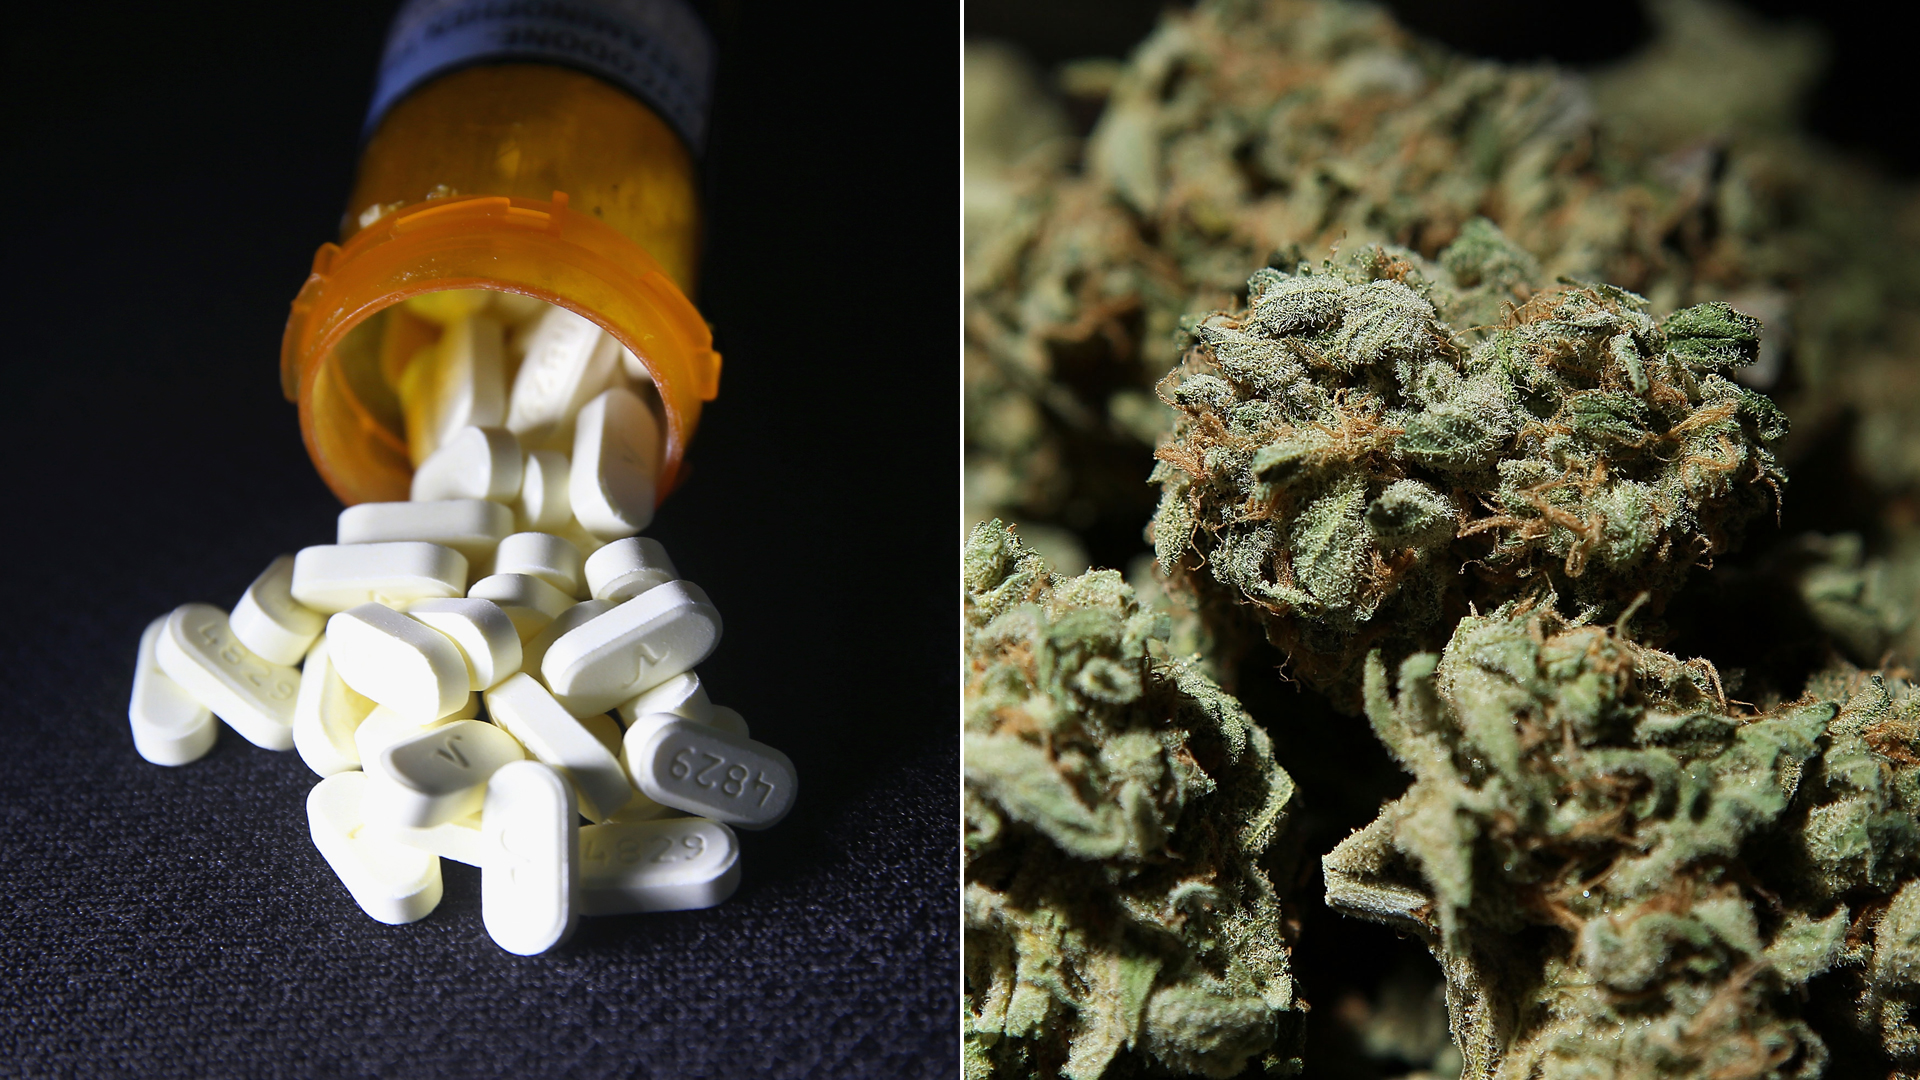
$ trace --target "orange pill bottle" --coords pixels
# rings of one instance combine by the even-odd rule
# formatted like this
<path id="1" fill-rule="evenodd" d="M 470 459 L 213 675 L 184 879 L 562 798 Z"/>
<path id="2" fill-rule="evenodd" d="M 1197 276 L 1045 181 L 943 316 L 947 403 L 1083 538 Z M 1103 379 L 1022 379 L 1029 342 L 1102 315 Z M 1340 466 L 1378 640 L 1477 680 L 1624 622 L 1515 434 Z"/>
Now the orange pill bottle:
<path id="1" fill-rule="evenodd" d="M 720 366 L 709 329 L 690 300 L 702 231 L 696 157 L 704 139 L 713 61 L 710 37 L 683 0 L 411 0 L 400 9 L 388 38 L 340 242 L 321 244 L 286 325 L 281 352 L 282 389 L 297 407 L 306 448 L 329 487 L 346 503 L 406 500 L 412 470 L 397 389 L 407 364 L 438 337 L 440 325 L 415 313 L 425 293 L 476 289 L 520 294 L 569 309 L 597 323 L 640 359 L 658 392 L 666 436 L 656 491 L 664 497 L 678 478 L 703 405 L 717 394 Z"/>

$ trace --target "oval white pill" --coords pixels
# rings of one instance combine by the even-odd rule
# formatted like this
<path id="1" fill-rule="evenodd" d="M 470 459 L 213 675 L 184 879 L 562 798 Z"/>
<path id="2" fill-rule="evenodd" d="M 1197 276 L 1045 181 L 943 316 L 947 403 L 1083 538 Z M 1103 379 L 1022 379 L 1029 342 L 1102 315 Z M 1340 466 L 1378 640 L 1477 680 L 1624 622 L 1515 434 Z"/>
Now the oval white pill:
<path id="1" fill-rule="evenodd" d="M 575 519 L 590 533 L 607 540 L 629 536 L 646 528 L 653 515 L 660 450 L 660 431 L 652 411 L 636 395 L 622 387 L 608 389 L 582 407 L 576 417 L 568 494 Z"/>
<path id="2" fill-rule="evenodd" d="M 467 559 L 458 552 L 443 545 L 424 542 L 385 542 L 347 545 L 319 545 L 302 549 L 296 556 L 291 590 L 295 600 L 316 611 L 332 614 L 366 603 L 377 603 L 400 609 L 420 600 L 464 595 L 468 570 Z"/>
<path id="3" fill-rule="evenodd" d="M 458 647 L 445 635 L 420 622 L 380 604 L 364 604 L 331 617 L 327 630 L 332 665 L 352 689 L 419 724 L 453 713 L 466 704 L 471 688 L 466 663 Z"/>
<path id="4" fill-rule="evenodd" d="M 643 537 L 628 537 L 610 543 L 596 551 L 585 562 L 585 572 L 589 591 L 594 598 L 623 602 L 656 586 L 676 579 L 678 574 L 663 546 L 655 539 Z"/>
<path id="5" fill-rule="evenodd" d="M 271 662 L 286 665 L 298 664 L 324 626 L 325 616 L 297 602 L 291 592 L 295 556 L 282 555 L 251 583 L 230 615 L 230 625 L 236 637 L 257 655 Z"/>
<path id="6" fill-rule="evenodd" d="M 193 697 L 254 744 L 270 750 L 286 750 L 292 748 L 292 723 L 301 674 L 293 668 L 266 661 L 251 652 L 232 633 L 226 614 L 208 604 L 190 603 L 178 607 L 168 616 L 165 630 L 156 645 L 156 656 L 163 671 Z"/>
<path id="7" fill-rule="evenodd" d="M 375 761 L 387 747 L 419 734 L 471 716 L 453 716 L 438 718 L 424 724 L 418 723 L 384 706 L 375 706 L 355 729 L 353 738 L 357 756 L 362 763 Z"/>
<path id="8" fill-rule="evenodd" d="M 519 743 L 499 727 L 477 720 L 458 720 L 395 742 L 380 753 L 366 771 L 377 780 L 368 790 L 367 818 L 398 826 L 420 828 L 457 820 L 480 811 L 487 779 L 502 765 L 526 758 Z"/>
<path id="9" fill-rule="evenodd" d="M 405 614 L 441 633 L 457 646 L 466 665 L 471 690 L 484 690 L 519 670 L 522 662 L 523 648 L 516 627 L 502 608 L 489 600 L 469 598 L 448 598 L 417 602 Z"/>
<path id="10" fill-rule="evenodd" d="M 562 529 L 571 522 L 571 507 L 568 495 L 570 468 L 566 453 L 558 451 L 537 450 L 529 453 L 524 466 L 521 492 L 516 508 L 520 521 L 530 529 L 549 531 Z"/>
<path id="11" fill-rule="evenodd" d="M 157 654 L 158 642 L 165 631 L 168 616 L 153 619 L 141 635 L 129 708 L 129 719 L 135 748 L 146 761 L 161 765 L 174 766 L 189 763 L 205 755 L 215 743 L 219 729 L 212 713 L 160 669 Z"/>
<path id="12" fill-rule="evenodd" d="M 698 675 L 690 671 L 666 680 L 658 685 L 618 705 L 617 710 L 623 723 L 629 726 L 640 717 L 661 713 L 675 714 L 699 722 L 706 722 L 713 716 L 714 708 Z"/>
<path id="13" fill-rule="evenodd" d="M 729 897 L 737 887 L 740 874 L 737 843 L 731 830 L 716 821 L 695 817 L 649 822 L 590 825 L 579 829 L 581 871 L 580 914 L 589 916 L 699 909 L 715 906 Z"/>
<path id="14" fill-rule="evenodd" d="M 634 790 L 615 753 L 608 750 L 583 723 L 567 712 L 545 688 L 523 673 L 513 676 L 484 695 L 489 715 L 509 734 L 519 741 L 531 756 L 567 775 L 581 795 L 581 811 L 592 820 L 603 821 L 630 802 Z"/>
<path id="15" fill-rule="evenodd" d="M 518 496 L 523 478 L 523 453 L 518 439 L 507 429 L 470 426 L 461 429 L 439 447 L 416 469 L 411 482 L 410 499 L 414 501 L 457 499 L 486 499 L 510 505 Z"/>
<path id="16" fill-rule="evenodd" d="M 553 643 L 576 627 L 593 618 L 612 610 L 616 605 L 609 601 L 589 600 L 574 605 L 554 619 L 529 640 L 524 647 L 521 669 L 538 680 L 544 679 L 539 669 L 544 656 Z"/>
<path id="17" fill-rule="evenodd" d="M 783 752 L 761 743 L 679 717 L 657 725 L 637 724 L 627 734 L 627 758 L 633 781 L 645 794 L 664 805 L 747 829 L 763 829 L 776 823 L 790 811 L 798 787 L 792 763 Z"/>
<path id="18" fill-rule="evenodd" d="M 744 739 L 750 738 L 749 728 L 741 714 L 728 707 L 710 707 L 703 718 L 697 719 L 679 714 L 664 712 L 645 713 L 638 716 L 628 728 L 618 752 L 619 760 L 631 778 L 632 770 L 627 747 L 641 747 L 655 730 L 678 719 L 688 719 Z M 636 821 L 676 815 L 680 811 L 656 802 L 643 792 L 636 792 L 635 800 L 609 820 Z"/>
<path id="19" fill-rule="evenodd" d="M 499 503 L 473 497 L 419 502 L 362 503 L 345 509 L 339 514 L 336 535 L 338 544 L 345 545 L 412 541 L 434 543 L 457 550 L 468 560 L 469 571 L 487 565 L 500 541 L 513 532 L 512 510 Z"/>
<path id="20" fill-rule="evenodd" d="M 583 581 L 582 560 L 579 550 L 569 541 L 550 533 L 529 531 L 512 534 L 503 539 L 496 550 L 493 572 L 497 574 L 525 574 L 543 581 L 572 598 L 578 598 L 582 592 Z"/>
<path id="21" fill-rule="evenodd" d="M 673 581 L 650 590 L 585 623 L 555 641 L 541 661 L 543 680 L 573 713 L 602 712 L 696 666 L 715 649 L 722 633 L 721 618 L 702 589 L 688 581 Z"/>
<path id="22" fill-rule="evenodd" d="M 494 941 L 508 952 L 533 956 L 551 949 L 569 937 L 576 923 L 579 874 L 576 808 L 573 790 L 555 771 L 537 762 L 521 761 L 499 768 L 488 781 L 482 816 L 482 921 Z"/>
<path id="23" fill-rule="evenodd" d="M 415 921 L 429 914 L 441 899 L 443 887 L 437 856 L 400 844 L 367 827 L 360 808 L 368 776 L 360 772 L 344 772 L 322 779 L 311 791 L 306 802 L 311 836 L 314 844 L 358 905 L 371 917 L 383 923 L 400 924 Z"/>
<path id="24" fill-rule="evenodd" d="M 504 329 L 497 318 L 475 314 L 448 320 L 439 343 L 413 361 L 401 377 L 399 388 L 412 463 L 417 466 L 445 441 L 466 426 L 499 426 L 504 422 L 506 398 L 504 371 Z"/>
<path id="25" fill-rule="evenodd" d="M 322 777 L 360 768 L 361 761 L 354 738 L 357 729 L 375 707 L 375 703 L 347 685 L 333 668 L 326 638 L 321 634 L 309 651 L 302 672 L 300 690 L 296 701 L 293 734 L 294 745 L 309 768 Z"/>
<path id="26" fill-rule="evenodd" d="M 525 354 L 516 374 L 508 406 L 506 426 L 536 449 L 556 449 L 564 446 L 572 418 L 589 398 L 604 390 L 619 365 L 619 347 L 597 324 L 571 311 L 556 306 L 549 309 L 527 334 Z"/>

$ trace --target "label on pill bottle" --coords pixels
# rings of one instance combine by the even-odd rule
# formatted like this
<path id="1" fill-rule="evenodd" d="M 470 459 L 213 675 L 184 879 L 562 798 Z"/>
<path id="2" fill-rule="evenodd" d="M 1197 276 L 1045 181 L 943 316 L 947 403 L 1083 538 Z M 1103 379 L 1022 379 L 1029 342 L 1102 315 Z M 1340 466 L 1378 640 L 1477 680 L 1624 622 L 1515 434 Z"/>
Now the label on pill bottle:
<path id="1" fill-rule="evenodd" d="M 407 0 L 394 19 L 381 60 L 375 94 L 362 132 L 370 134 L 391 107 L 412 90 L 437 75 L 480 63 L 510 60 L 546 61 L 591 73 L 635 94 L 673 127 L 697 155 L 703 148 L 710 106 L 714 48 L 708 32 L 685 0 Z"/>

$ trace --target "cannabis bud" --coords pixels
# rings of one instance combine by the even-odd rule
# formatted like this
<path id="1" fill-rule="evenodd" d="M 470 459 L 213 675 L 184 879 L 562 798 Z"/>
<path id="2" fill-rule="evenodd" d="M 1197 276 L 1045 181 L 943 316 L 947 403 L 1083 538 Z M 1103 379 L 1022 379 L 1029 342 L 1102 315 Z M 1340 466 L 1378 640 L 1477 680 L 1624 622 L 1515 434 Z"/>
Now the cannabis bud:
<path id="1" fill-rule="evenodd" d="M 1117 571 L 1098 571 L 1055 582 L 1043 561 L 998 520 L 976 527 L 966 548 L 965 770 L 966 1076 L 1099 1078 L 1119 1058 L 1185 1075 L 1230 1078 L 1256 1058 L 1278 1073 L 1297 1072 L 1302 1012 L 1290 972 L 1288 920 L 1269 874 L 1292 810 L 1294 783 L 1273 757 L 1270 741 L 1233 698 L 1185 664 L 1154 659 L 1148 644 L 1165 635 L 1164 617 L 1142 610 Z"/>
<path id="2" fill-rule="evenodd" d="M 1829 675 L 1802 698 L 1757 714 L 1728 700 L 1714 668 L 1634 644 L 1612 627 L 1576 624 L 1550 611 L 1518 605 L 1492 616 L 1464 618 L 1442 657 L 1419 653 L 1400 663 L 1395 694 L 1378 652 L 1365 665 L 1366 713 L 1380 739 L 1415 779 L 1410 790 L 1323 859 L 1330 906 L 1417 934 L 1428 943 L 1448 978 L 1449 1008 L 1468 1077 L 1683 1076 L 1808 1077 L 1823 1075 L 1831 1051 L 1811 1019 L 1837 1037 L 1874 1036 L 1897 1062 L 1920 1061 L 1920 969 L 1907 959 L 1920 935 L 1920 890 L 1911 886 L 1920 845 L 1917 699 L 1877 677 Z M 1830 972 L 1854 1007 L 1835 1024 L 1807 1014 L 1802 987 Z"/>
<path id="3" fill-rule="evenodd" d="M 1406 252 L 1374 247 L 1340 263 L 1254 274 L 1245 311 L 1208 314 L 1193 327 L 1187 360 L 1159 388 L 1181 417 L 1153 475 L 1164 493 L 1151 532 L 1162 570 L 1254 616 L 1300 677 L 1350 707 L 1358 702 L 1362 657 L 1378 647 L 1395 657 L 1439 645 L 1459 615 L 1551 592 L 1585 619 L 1611 619 L 1645 592 L 1654 598 L 1641 614 L 1654 616 L 1697 561 L 1730 548 L 1745 522 L 1773 506 L 1785 480 L 1767 445 L 1786 434 L 1786 418 L 1769 400 L 1732 382 L 1732 370 L 1756 356 L 1759 324 L 1724 304 L 1708 302 L 1654 321 L 1643 298 L 1610 285 L 1569 282 L 1536 292 L 1513 269 L 1525 262 L 1482 220 L 1441 255 L 1442 271 Z M 1495 325 L 1456 330 L 1447 317 L 1455 311 L 1486 313 L 1502 295 L 1528 295 Z"/>

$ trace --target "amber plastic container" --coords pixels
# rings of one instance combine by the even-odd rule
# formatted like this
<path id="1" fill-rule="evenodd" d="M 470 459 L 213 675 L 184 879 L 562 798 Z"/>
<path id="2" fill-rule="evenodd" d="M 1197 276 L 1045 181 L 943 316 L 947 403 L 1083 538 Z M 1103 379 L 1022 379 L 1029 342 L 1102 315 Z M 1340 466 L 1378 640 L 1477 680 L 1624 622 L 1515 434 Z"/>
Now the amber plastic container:
<path id="1" fill-rule="evenodd" d="M 665 410 L 665 447 L 656 489 L 662 497 L 674 486 L 703 405 L 717 394 L 720 365 L 708 328 L 687 296 L 694 280 L 701 223 L 694 158 L 674 130 L 638 99 L 588 74 L 541 63 L 497 63 L 458 70 L 423 83 L 387 112 L 364 147 L 340 242 L 323 244 L 293 305 L 280 352 L 283 390 L 297 404 L 306 449 L 329 487 L 346 503 L 406 500 L 412 471 L 396 388 L 407 362 L 440 333 L 438 325 L 398 305 L 425 292 L 482 288 L 522 294 L 570 309 L 600 325 L 639 357 L 651 375 Z"/>

